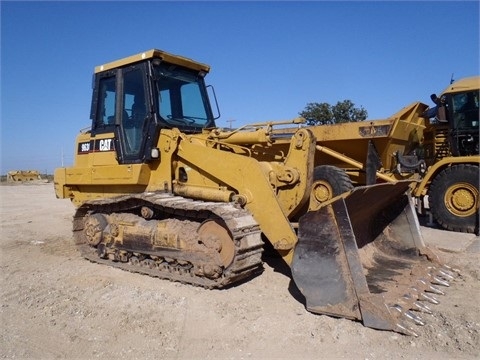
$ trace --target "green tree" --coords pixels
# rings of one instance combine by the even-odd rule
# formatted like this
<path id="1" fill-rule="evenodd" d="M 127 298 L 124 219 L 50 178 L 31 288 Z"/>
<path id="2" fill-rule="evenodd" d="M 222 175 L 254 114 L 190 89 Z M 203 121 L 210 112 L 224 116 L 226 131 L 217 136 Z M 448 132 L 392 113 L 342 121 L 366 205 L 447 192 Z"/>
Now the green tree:
<path id="1" fill-rule="evenodd" d="M 327 103 L 308 103 L 303 111 L 298 114 L 306 119 L 308 125 L 322 125 L 340 123 L 363 121 L 367 118 L 368 114 L 366 110 L 363 107 L 357 108 L 353 102 L 349 100 L 345 100 L 341 101 L 338 101 L 334 106 Z"/>

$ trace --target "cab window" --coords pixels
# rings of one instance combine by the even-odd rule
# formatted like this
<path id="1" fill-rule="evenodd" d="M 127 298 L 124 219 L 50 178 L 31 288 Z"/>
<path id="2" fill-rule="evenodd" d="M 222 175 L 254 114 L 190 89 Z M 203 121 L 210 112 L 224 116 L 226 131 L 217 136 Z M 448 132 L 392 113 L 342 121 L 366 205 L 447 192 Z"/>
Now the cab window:
<path id="1" fill-rule="evenodd" d="M 98 97 L 97 110 L 95 120 L 95 129 L 100 130 L 111 125 L 115 125 L 115 106 L 116 96 L 115 77 L 109 77 L 100 79 L 99 84 L 99 90 Z"/>

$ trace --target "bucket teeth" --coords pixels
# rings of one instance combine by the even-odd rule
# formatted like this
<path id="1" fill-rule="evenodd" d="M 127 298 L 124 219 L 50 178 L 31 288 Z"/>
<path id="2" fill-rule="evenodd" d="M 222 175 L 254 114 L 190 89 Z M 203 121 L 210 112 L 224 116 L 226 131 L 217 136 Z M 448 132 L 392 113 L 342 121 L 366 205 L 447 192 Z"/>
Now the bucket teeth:
<path id="1" fill-rule="evenodd" d="M 418 281 L 417 279 L 417 284 L 420 285 L 420 289 L 418 289 L 414 287 L 411 289 L 421 294 L 425 292 L 429 292 L 434 293 L 438 295 L 445 295 L 445 293 L 439 288 L 428 281 L 423 279 L 419 279 Z"/>
<path id="2" fill-rule="evenodd" d="M 418 297 L 411 295 L 413 294 L 407 293 L 402 296 L 402 301 L 408 303 L 413 303 L 417 298 Z"/>
<path id="3" fill-rule="evenodd" d="M 428 288 L 433 285 L 428 284 L 428 285 L 423 281 L 418 281 L 419 286 L 420 285 L 424 285 L 419 288 L 415 287 L 411 287 L 410 289 L 412 293 L 416 295 L 418 300 L 420 300 L 427 301 L 433 304 L 439 304 L 439 300 L 437 299 L 432 295 L 427 292 L 427 291 L 432 290 Z"/>
<path id="4" fill-rule="evenodd" d="M 440 269 L 438 272 L 440 276 L 447 280 L 453 280 L 455 278 L 453 274 L 449 271 Z"/>
<path id="5" fill-rule="evenodd" d="M 423 303 L 419 301 L 415 301 L 413 304 L 414 306 L 413 310 L 416 310 L 427 313 L 427 314 L 431 314 L 433 313 L 431 309 L 426 305 Z"/>
<path id="6" fill-rule="evenodd" d="M 409 310 L 405 310 L 401 305 L 397 304 L 396 304 L 391 307 L 391 308 L 397 311 L 403 315 L 403 316 L 412 321 L 417 325 L 424 326 L 425 324 L 422 318 L 416 315 Z"/>
<path id="7" fill-rule="evenodd" d="M 442 269 L 447 271 L 453 274 L 460 275 L 461 275 L 461 274 L 460 270 L 452 267 L 448 265 L 444 264 L 443 266 L 442 264 Z"/>
<path id="8" fill-rule="evenodd" d="M 433 304 L 438 304 L 440 303 L 438 299 L 436 299 L 433 295 L 425 293 L 426 292 L 421 292 L 419 295 L 419 299 L 421 300 L 425 300 Z"/>
<path id="9" fill-rule="evenodd" d="M 412 336 L 417 337 L 419 336 L 412 328 L 403 324 L 397 323 L 396 326 L 397 327 L 396 331 L 403 334 Z"/>
<path id="10" fill-rule="evenodd" d="M 410 305 L 409 307 L 413 310 L 430 314 L 434 313 L 432 311 L 427 305 L 420 301 L 418 301 L 418 297 L 419 297 L 417 289 L 414 289 L 417 294 L 414 297 L 411 293 L 405 294 L 402 298 L 402 302 L 404 302 Z"/>
<path id="11" fill-rule="evenodd" d="M 446 280 L 454 280 L 458 274 L 451 270 L 451 268 L 445 265 L 444 265 L 440 268 L 439 268 L 435 266 L 429 266 L 428 269 L 430 273 L 440 277 Z"/>
<path id="12" fill-rule="evenodd" d="M 430 285 L 426 291 L 428 291 L 434 293 L 438 295 L 445 295 L 445 293 L 436 286 L 434 285 Z"/>
<path id="13" fill-rule="evenodd" d="M 417 290 L 420 292 L 423 291 L 425 289 L 429 286 L 430 282 L 422 278 L 416 281 L 416 282 L 419 286 L 421 288 Z"/>
<path id="14" fill-rule="evenodd" d="M 446 295 L 439 286 L 449 287 L 449 281 L 454 280 L 459 271 L 446 266 L 439 267 L 428 267 L 428 273 L 424 273 L 425 277 L 417 279 L 416 284 L 410 288 L 408 293 L 404 294 L 395 305 L 389 307 L 397 313 L 398 324 L 396 322 L 396 331 L 403 334 L 417 337 L 418 333 L 410 326 L 411 322 L 418 326 L 424 326 L 425 323 L 421 316 L 416 315 L 420 312 L 428 314 L 433 314 L 432 309 L 424 302 L 428 302 L 435 305 L 441 303 L 435 295 Z"/>
<path id="15" fill-rule="evenodd" d="M 420 316 L 416 315 L 412 312 L 408 310 L 404 314 L 407 318 L 415 322 L 415 324 L 420 326 L 424 326 L 425 324 L 423 320 Z"/>
<path id="16" fill-rule="evenodd" d="M 392 308 L 392 309 L 397 311 L 401 313 L 403 313 L 404 310 L 403 310 L 402 306 L 398 305 L 400 304 L 396 304 L 390 307 Z"/>
<path id="17" fill-rule="evenodd" d="M 446 286 L 444 287 L 449 287 L 450 285 L 447 281 L 443 279 L 438 276 L 434 275 L 431 275 L 432 280 L 431 281 L 432 284 Z"/>
<path id="18" fill-rule="evenodd" d="M 417 284 L 420 288 L 416 290 L 419 292 L 423 291 L 432 292 L 439 295 L 444 295 L 445 293 L 436 286 L 434 285 L 441 285 L 446 287 L 450 287 L 449 286 L 448 282 L 439 280 L 440 279 L 433 279 L 433 276 L 431 281 L 422 278 L 417 280 Z"/>
<path id="19" fill-rule="evenodd" d="M 427 289 L 430 285 L 431 284 L 439 285 L 447 287 L 451 286 L 450 285 L 448 281 L 436 274 L 429 273 L 424 275 L 427 277 L 417 279 L 417 283 L 420 288 Z"/>

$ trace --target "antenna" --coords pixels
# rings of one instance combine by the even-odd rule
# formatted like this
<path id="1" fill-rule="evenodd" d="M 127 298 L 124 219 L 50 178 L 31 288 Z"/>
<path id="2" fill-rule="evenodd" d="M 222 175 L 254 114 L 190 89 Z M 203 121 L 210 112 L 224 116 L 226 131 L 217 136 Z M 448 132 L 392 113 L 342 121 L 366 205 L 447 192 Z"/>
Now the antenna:
<path id="1" fill-rule="evenodd" d="M 232 128 L 232 122 L 237 121 L 233 119 L 229 119 L 228 121 L 227 119 L 227 123 L 229 123 L 229 127 L 231 131 Z"/>
<path id="2" fill-rule="evenodd" d="M 454 73 L 452 73 L 450 83 L 451 84 L 455 81 L 454 78 Z"/>

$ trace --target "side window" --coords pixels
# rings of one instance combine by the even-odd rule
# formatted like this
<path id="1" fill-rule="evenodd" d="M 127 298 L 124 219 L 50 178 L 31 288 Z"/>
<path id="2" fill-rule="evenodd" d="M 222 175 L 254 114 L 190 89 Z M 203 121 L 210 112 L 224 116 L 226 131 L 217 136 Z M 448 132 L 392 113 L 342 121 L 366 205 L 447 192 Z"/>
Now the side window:
<path id="1" fill-rule="evenodd" d="M 98 104 L 96 116 L 95 128 L 100 128 L 115 124 L 115 104 L 116 96 L 115 77 L 110 77 L 108 78 L 102 78 L 99 83 Z"/>
<path id="2" fill-rule="evenodd" d="M 153 77 L 155 87 L 156 97 L 154 105 L 160 122 L 160 126 L 177 127 L 182 130 L 192 133 L 201 131 L 205 126 L 214 126 L 214 121 L 203 77 L 201 72 L 187 69 L 183 67 L 164 62 L 160 64 L 153 64 L 154 78 Z"/>
<path id="3" fill-rule="evenodd" d="M 207 116 L 205 111 L 205 107 L 202 101 L 204 99 L 201 95 L 199 87 L 197 83 L 189 83 L 181 86 L 181 93 L 183 116 L 193 118 L 198 120 L 202 119 L 207 120 Z"/>
<path id="4" fill-rule="evenodd" d="M 456 127 L 467 127 L 478 126 L 479 116 L 478 114 L 479 108 L 478 92 L 472 91 L 453 95 L 452 100 L 453 104 L 454 116 Z"/>
<path id="5" fill-rule="evenodd" d="M 170 90 L 168 89 L 164 89 L 166 90 L 161 90 L 159 93 L 159 100 L 160 116 L 164 119 L 168 119 L 172 117 L 172 110 L 171 105 Z"/>
<path id="6" fill-rule="evenodd" d="M 176 125 L 180 124 L 187 125 L 204 126 L 207 121 L 207 116 L 202 94 L 198 83 L 190 83 L 175 79 L 163 78 L 162 83 L 163 88 L 159 90 L 159 112 L 162 119 L 168 123 Z"/>

